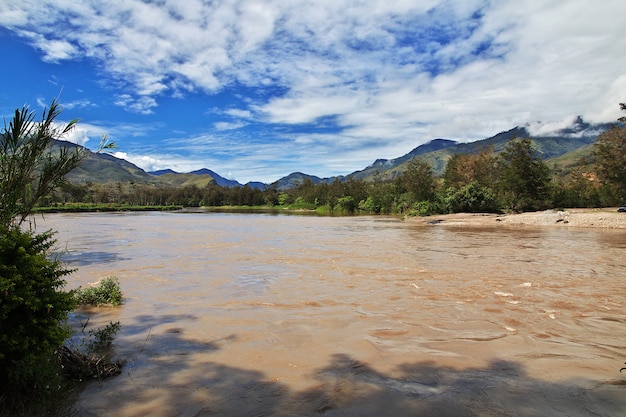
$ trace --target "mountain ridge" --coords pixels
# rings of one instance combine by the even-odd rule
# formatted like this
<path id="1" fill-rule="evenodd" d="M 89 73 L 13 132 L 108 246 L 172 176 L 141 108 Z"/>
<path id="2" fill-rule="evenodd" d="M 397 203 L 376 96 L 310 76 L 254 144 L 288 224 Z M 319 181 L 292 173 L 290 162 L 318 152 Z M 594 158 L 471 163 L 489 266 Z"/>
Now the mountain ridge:
<path id="1" fill-rule="evenodd" d="M 417 157 L 421 157 L 431 165 L 436 176 L 442 174 L 448 159 L 455 153 L 462 154 L 478 153 L 491 147 L 496 152 L 501 152 L 509 141 L 519 138 L 531 138 L 533 144 L 544 160 L 561 157 L 565 154 L 572 152 L 589 145 L 595 141 L 599 133 L 609 128 L 612 124 L 589 124 L 579 117 L 572 124 L 550 135 L 532 136 L 528 127 L 518 126 L 485 139 L 469 142 L 460 142 L 449 139 L 437 138 L 420 145 L 403 155 L 393 159 L 378 159 L 363 169 L 344 175 L 324 178 L 296 171 L 270 184 L 256 181 L 248 182 L 245 186 L 260 189 L 274 187 L 278 190 L 285 190 L 293 187 L 307 179 L 316 184 L 324 182 L 329 183 L 338 180 L 342 181 L 352 179 L 371 181 L 376 179 L 387 180 L 395 178 L 403 172 L 410 161 Z M 82 165 L 68 175 L 68 180 L 72 182 L 85 182 L 102 183 L 131 181 L 166 186 L 183 186 L 187 185 L 206 186 L 212 183 L 224 187 L 241 187 L 245 185 L 233 180 L 227 179 L 210 169 L 204 168 L 187 173 L 179 173 L 171 169 L 147 172 L 130 162 L 107 153 L 95 153 L 87 150 L 87 155 Z M 58 146 L 75 147 L 81 146 L 68 142 L 58 141 Z"/>

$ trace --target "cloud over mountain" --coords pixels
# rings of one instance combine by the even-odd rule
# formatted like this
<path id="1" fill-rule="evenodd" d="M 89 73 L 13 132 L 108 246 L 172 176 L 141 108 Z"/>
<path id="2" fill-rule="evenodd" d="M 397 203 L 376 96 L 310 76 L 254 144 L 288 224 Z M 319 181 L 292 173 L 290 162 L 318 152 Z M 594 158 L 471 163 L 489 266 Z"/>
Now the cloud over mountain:
<path id="1" fill-rule="evenodd" d="M 164 120 L 175 105 L 191 97 L 206 97 L 198 115 L 216 107 L 211 101 L 229 97 L 228 102 L 220 102 L 203 132 L 197 125 L 192 132 L 167 121 L 169 129 L 156 146 L 135 146 L 127 153 L 159 160 L 188 160 L 192 169 L 204 166 L 235 172 L 241 181 L 264 176 L 267 181 L 285 174 L 275 170 L 291 162 L 302 169 L 304 162 L 315 161 L 310 170 L 329 175 L 345 173 L 364 165 L 372 155 L 393 157 L 437 137 L 465 140 L 484 138 L 517 124 L 563 123 L 580 114 L 590 121 L 610 121 L 619 116 L 618 104 L 626 90 L 626 62 L 621 57 L 626 47 L 622 29 L 626 6 L 622 0 L 585 1 L 498 1 L 476 0 L 370 1 L 302 0 L 257 2 L 251 0 L 203 2 L 199 0 L 146 2 L 137 0 L 96 2 L 57 0 L 13 0 L 0 3 L 0 24 L 36 48 L 44 62 L 60 64 L 83 60 L 93 66 L 102 84 L 111 90 L 110 103 L 139 117 L 159 117 Z M 98 101 L 90 99 L 72 102 L 77 107 Z M 220 156 L 226 150 L 234 152 L 232 157 Z M 182 154 L 182 148 L 196 154 Z"/>

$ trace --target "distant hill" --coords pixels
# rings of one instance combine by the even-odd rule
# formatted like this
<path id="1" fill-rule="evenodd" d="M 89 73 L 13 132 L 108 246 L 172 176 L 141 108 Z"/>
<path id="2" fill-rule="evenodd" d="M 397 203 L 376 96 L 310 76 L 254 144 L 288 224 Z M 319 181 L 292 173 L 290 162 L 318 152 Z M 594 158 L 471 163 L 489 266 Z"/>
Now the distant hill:
<path id="1" fill-rule="evenodd" d="M 363 180 L 371 180 L 376 176 L 384 175 L 386 173 L 393 172 L 395 168 L 419 156 L 429 153 L 438 151 L 456 146 L 457 142 L 452 140 L 444 139 L 436 139 L 415 148 L 408 153 L 400 157 L 391 160 L 383 159 L 378 159 L 371 165 L 360 171 L 353 172 L 346 177 L 347 178 Z"/>
<path id="2" fill-rule="evenodd" d="M 150 175 L 159 176 L 167 174 L 177 174 L 179 173 L 171 169 L 161 169 L 163 170 L 151 171 L 148 172 Z"/>
<path id="3" fill-rule="evenodd" d="M 549 167 L 558 173 L 558 177 L 569 177 L 574 171 L 585 172 L 593 172 L 593 166 L 595 163 L 596 159 L 593 153 L 594 149 L 593 143 L 585 146 L 581 147 L 562 155 L 548 160 Z"/>
<path id="4" fill-rule="evenodd" d="M 166 186 L 173 187 L 177 187 L 196 186 L 200 188 L 203 188 L 210 184 L 215 182 L 214 178 L 209 175 L 201 175 L 190 173 L 167 173 L 156 177 L 158 179 L 158 183 Z"/>
<path id="5" fill-rule="evenodd" d="M 265 190 L 268 186 L 266 183 L 252 181 L 245 184 L 246 185 L 253 189 L 256 189 Z"/>
<path id="6" fill-rule="evenodd" d="M 238 182 L 233 180 L 229 180 L 223 177 L 211 170 L 206 168 L 204 168 L 199 170 L 193 171 L 189 174 L 202 175 L 208 175 L 212 177 L 215 181 L 217 185 L 224 187 L 238 187 L 242 185 Z"/>
<path id="7" fill-rule="evenodd" d="M 512 139 L 530 138 L 535 148 L 545 161 L 561 156 L 594 143 L 599 133 L 609 128 L 610 125 L 594 125 L 586 124 L 579 118 L 573 126 L 567 128 L 547 136 L 532 136 L 526 127 L 517 127 L 497 134 L 492 137 L 477 141 L 464 143 L 459 143 L 447 140 L 436 140 L 441 142 L 433 144 L 434 140 L 416 148 L 404 156 L 381 163 L 377 161 L 363 171 L 358 171 L 347 176 L 370 181 L 377 179 L 386 180 L 393 179 L 406 170 L 408 162 L 418 156 L 431 165 L 435 175 L 442 175 L 448 160 L 455 154 L 475 154 L 492 147 L 496 153 L 501 152 Z"/>
<path id="8" fill-rule="evenodd" d="M 69 173 L 67 177 L 68 180 L 75 183 L 89 183 L 128 182 L 133 181 L 139 183 L 156 183 L 155 177 L 147 173 L 143 170 L 135 165 L 125 160 L 117 158 L 107 153 L 95 153 L 78 145 L 64 141 L 55 141 L 55 146 L 74 149 L 81 148 L 87 153 L 85 157 L 80 165 Z"/>
<path id="9" fill-rule="evenodd" d="M 330 183 L 336 180 L 355 179 L 369 181 L 394 179 L 404 171 L 411 160 L 418 157 L 429 163 L 437 176 L 443 174 L 448 160 L 455 154 L 471 154 L 478 153 L 490 147 L 496 152 L 501 152 L 510 140 L 521 138 L 531 138 L 534 146 L 544 160 L 565 176 L 579 165 L 589 166 L 592 146 L 600 132 L 610 129 L 610 124 L 591 125 L 578 117 L 572 125 L 553 133 L 547 134 L 531 135 L 527 127 L 516 127 L 482 140 L 462 143 L 447 139 L 435 139 L 419 146 L 402 156 L 392 159 L 378 159 L 365 168 L 343 176 L 324 178 L 300 172 L 294 172 L 271 184 L 279 190 L 285 190 L 296 186 L 306 180 L 318 184 L 323 182 Z M 223 187 L 238 187 L 243 186 L 239 182 L 227 179 L 209 169 L 205 168 L 188 173 L 178 173 L 170 169 L 161 170 L 148 173 L 130 162 L 105 153 L 96 153 L 86 150 L 87 154 L 82 164 L 68 175 L 69 181 L 77 183 L 87 183 L 131 182 L 153 184 L 157 186 L 176 187 L 191 185 L 202 187 L 213 182 Z M 264 189 L 271 186 L 265 183 L 252 181 L 245 185 L 255 189 Z M 79 145 L 57 140 L 56 146 L 77 148 Z"/>
<path id="10" fill-rule="evenodd" d="M 171 181 L 172 176 L 181 175 L 186 176 L 190 175 L 203 176 L 208 176 L 212 178 L 217 185 L 224 187 L 238 187 L 242 185 L 238 182 L 233 180 L 229 180 L 223 177 L 211 170 L 206 168 L 201 169 L 184 174 L 179 173 L 170 169 L 166 169 L 155 171 L 150 171 L 149 174 L 156 176 L 168 176 L 168 182 L 172 182 Z"/>
<path id="11" fill-rule="evenodd" d="M 277 190 L 281 191 L 292 188 L 304 182 L 305 178 L 309 180 L 316 184 L 323 182 L 323 180 L 316 176 L 306 174 L 299 172 L 294 172 L 285 177 L 282 178 L 272 184 Z"/>

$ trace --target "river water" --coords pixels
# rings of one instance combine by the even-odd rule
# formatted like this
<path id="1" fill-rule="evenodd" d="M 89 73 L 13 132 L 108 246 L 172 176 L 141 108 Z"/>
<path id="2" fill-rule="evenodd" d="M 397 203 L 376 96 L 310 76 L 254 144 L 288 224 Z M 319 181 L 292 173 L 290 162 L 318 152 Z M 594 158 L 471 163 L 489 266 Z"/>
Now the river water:
<path id="1" fill-rule="evenodd" d="M 391 217 L 324 217 L 251 214 L 197 213 L 49 214 L 36 226 L 57 230 L 58 245 L 67 264 L 78 269 L 68 279 L 68 288 L 84 286 L 106 276 L 118 276 L 127 300 L 123 306 L 80 311 L 71 318 L 96 326 L 119 320 L 123 326 L 114 343 L 115 354 L 128 361 L 119 377 L 89 384 L 76 400 L 78 416 L 401 416 L 550 416 L 626 415 L 626 375 L 619 372 L 626 358 L 626 231 L 593 229 L 424 225 Z"/>

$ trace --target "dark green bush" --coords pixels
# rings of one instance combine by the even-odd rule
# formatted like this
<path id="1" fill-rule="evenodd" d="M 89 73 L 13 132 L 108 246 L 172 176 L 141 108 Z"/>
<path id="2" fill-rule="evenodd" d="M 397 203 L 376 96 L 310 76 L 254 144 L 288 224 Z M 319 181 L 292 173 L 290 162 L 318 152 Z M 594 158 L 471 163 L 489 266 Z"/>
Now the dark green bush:
<path id="1" fill-rule="evenodd" d="M 119 281 L 117 277 L 109 277 L 102 280 L 97 286 L 76 290 L 76 300 L 78 304 L 85 305 L 93 305 L 97 306 L 105 304 L 109 304 L 115 306 L 123 304 L 123 294 L 119 285 Z"/>
<path id="2" fill-rule="evenodd" d="M 75 299 L 72 291 L 62 291 L 65 284 L 63 277 L 72 272 L 62 267 L 60 263 L 47 257 L 49 250 L 55 242 L 52 232 L 37 234 L 22 231 L 17 227 L 13 227 L 0 233 L 0 397 L 4 397 L 3 408 L 7 408 L 6 402 L 16 398 L 35 398 L 40 399 L 53 394 L 50 390 L 51 380 L 54 373 L 54 351 L 72 334 L 71 330 L 65 323 L 68 312 L 75 308 Z"/>
<path id="3" fill-rule="evenodd" d="M 498 212 L 499 206 L 495 193 L 491 189 L 482 186 L 475 182 L 471 182 L 454 193 L 448 200 L 448 210 L 451 212 L 467 212 L 471 213 L 490 212 Z"/>

